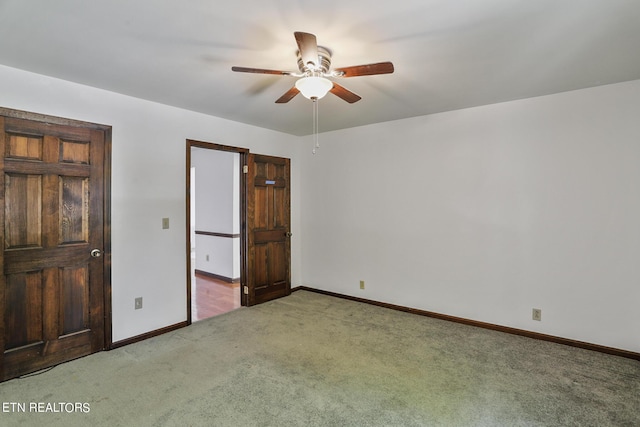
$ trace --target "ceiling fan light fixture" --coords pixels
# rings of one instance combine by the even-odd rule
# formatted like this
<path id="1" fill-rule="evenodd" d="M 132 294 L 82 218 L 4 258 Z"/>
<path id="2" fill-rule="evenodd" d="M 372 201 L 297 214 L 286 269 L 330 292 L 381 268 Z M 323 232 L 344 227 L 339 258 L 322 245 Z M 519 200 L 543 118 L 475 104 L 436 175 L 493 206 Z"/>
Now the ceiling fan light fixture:
<path id="1" fill-rule="evenodd" d="M 333 83 L 329 80 L 323 77 L 311 76 L 301 78 L 296 81 L 295 86 L 305 98 L 310 99 L 319 99 L 325 96 L 328 92 L 333 87 Z"/>

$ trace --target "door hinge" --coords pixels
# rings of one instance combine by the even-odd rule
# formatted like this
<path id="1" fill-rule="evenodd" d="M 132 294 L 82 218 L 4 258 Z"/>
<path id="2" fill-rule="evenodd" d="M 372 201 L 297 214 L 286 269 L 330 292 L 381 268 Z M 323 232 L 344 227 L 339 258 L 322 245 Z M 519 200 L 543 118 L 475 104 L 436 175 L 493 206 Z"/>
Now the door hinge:
<path id="1" fill-rule="evenodd" d="M 248 173 L 248 165 L 244 165 L 243 168 L 243 173 L 246 174 Z"/>
<path id="2" fill-rule="evenodd" d="M 249 294 L 249 290 L 248 286 L 245 285 L 243 288 L 243 291 L 245 295 L 248 295 Z"/>

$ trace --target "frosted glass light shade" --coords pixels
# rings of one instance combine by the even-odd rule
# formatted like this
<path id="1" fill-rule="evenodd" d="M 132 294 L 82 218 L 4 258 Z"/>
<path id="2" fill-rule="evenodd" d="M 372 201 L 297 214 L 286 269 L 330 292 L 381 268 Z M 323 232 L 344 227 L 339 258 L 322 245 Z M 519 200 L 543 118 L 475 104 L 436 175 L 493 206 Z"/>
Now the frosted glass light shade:
<path id="1" fill-rule="evenodd" d="M 333 83 L 329 80 L 325 78 L 321 77 L 309 76 L 311 77 L 303 77 L 296 81 L 295 86 L 302 94 L 305 98 L 311 99 L 315 98 L 319 99 L 325 96 L 329 90 L 333 87 Z"/>

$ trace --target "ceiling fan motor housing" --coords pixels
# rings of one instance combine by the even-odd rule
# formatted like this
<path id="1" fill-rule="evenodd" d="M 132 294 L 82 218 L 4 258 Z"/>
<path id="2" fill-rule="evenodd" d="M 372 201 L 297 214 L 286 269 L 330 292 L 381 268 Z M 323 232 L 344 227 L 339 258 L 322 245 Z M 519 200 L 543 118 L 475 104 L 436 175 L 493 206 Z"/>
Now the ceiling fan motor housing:
<path id="1" fill-rule="evenodd" d="M 297 52 L 297 62 L 300 72 L 305 73 L 316 73 L 327 74 L 330 68 L 331 64 L 331 51 L 326 48 L 321 46 L 317 46 L 318 56 L 318 65 L 317 69 L 311 69 L 308 65 L 303 63 L 302 57 L 300 51 Z"/>

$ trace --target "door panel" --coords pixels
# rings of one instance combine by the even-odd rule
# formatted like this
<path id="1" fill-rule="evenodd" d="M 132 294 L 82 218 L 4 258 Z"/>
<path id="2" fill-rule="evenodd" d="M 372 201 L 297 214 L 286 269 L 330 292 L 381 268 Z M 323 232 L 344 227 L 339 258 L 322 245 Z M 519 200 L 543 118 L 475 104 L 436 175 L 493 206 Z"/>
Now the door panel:
<path id="1" fill-rule="evenodd" d="M 97 351 L 105 348 L 105 292 L 103 259 L 90 256 L 92 248 L 105 249 L 104 189 L 105 131 L 88 127 L 59 124 L 0 116 L 1 131 L 0 138 L 1 168 L 0 181 L 3 247 L 0 259 L 3 271 L 0 287 L 0 335 L 1 381 Z"/>
<path id="2" fill-rule="evenodd" d="M 14 249 L 32 247 L 40 247 L 42 243 L 40 234 L 42 217 L 41 211 L 42 203 L 42 177 L 38 175 L 30 175 L 6 174 L 5 179 L 5 249 Z"/>
<path id="3" fill-rule="evenodd" d="M 63 268 L 60 272 L 62 276 L 60 281 L 62 289 L 61 293 L 60 316 L 61 331 L 63 335 L 82 331 L 90 327 L 89 323 L 89 319 L 88 266 L 68 268 Z"/>
<path id="4" fill-rule="evenodd" d="M 289 184 L 290 168 L 290 160 L 285 158 L 248 154 L 247 195 L 247 216 L 248 274 L 246 291 L 248 295 L 248 305 L 253 305 L 290 294 L 290 188 Z"/>
<path id="5" fill-rule="evenodd" d="M 5 294 L 5 348 L 16 348 L 42 341 L 43 337 L 42 310 L 38 309 L 42 306 L 43 283 L 42 276 L 42 271 L 27 273 L 7 275 Z"/>

